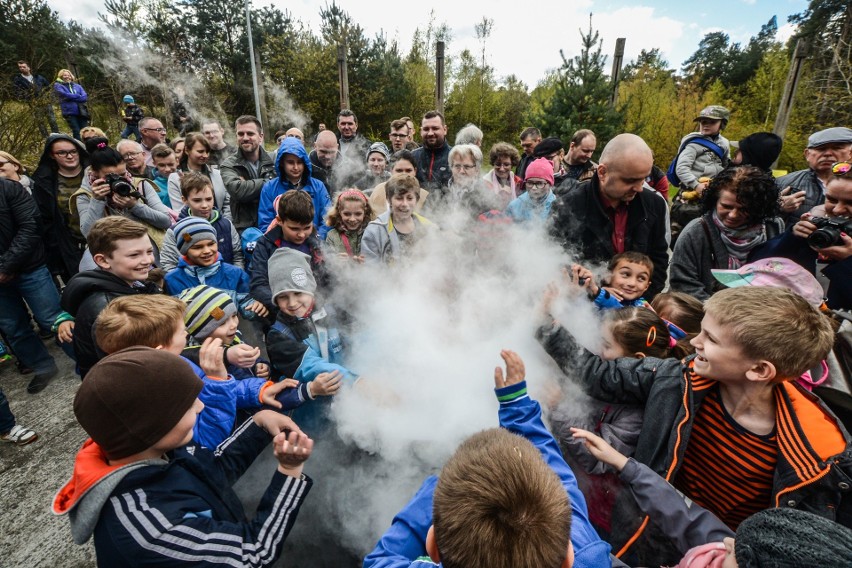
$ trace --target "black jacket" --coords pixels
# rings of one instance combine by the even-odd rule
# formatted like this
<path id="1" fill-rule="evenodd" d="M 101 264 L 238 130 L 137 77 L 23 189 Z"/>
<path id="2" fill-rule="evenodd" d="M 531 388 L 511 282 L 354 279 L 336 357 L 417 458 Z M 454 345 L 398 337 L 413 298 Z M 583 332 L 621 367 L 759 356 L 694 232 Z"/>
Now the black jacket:
<path id="1" fill-rule="evenodd" d="M 93 327 L 96 319 L 102 310 L 115 298 L 128 295 L 162 293 L 154 284 L 146 283 L 137 287 L 132 287 L 111 273 L 98 269 L 80 272 L 69 281 L 61 296 L 61 307 L 75 318 L 75 325 L 73 337 L 73 347 L 80 376 L 84 378 L 90 368 L 105 355 L 97 345 Z"/>
<path id="2" fill-rule="evenodd" d="M 32 83 L 20 74 L 16 74 L 13 79 L 13 84 L 16 98 L 25 101 L 30 101 L 35 99 L 42 95 L 42 91 L 46 90 L 51 91 L 51 83 L 41 75 L 33 74 L 33 81 Z"/>
<path id="3" fill-rule="evenodd" d="M 449 164 L 449 155 L 451 147 L 445 140 L 443 145 L 437 149 L 433 149 L 423 146 L 413 151 L 417 167 L 416 177 L 424 189 L 431 190 L 443 187 L 447 187 L 452 176 L 452 174 Z"/>
<path id="4" fill-rule="evenodd" d="M 86 168 L 88 156 L 82 143 L 65 134 L 53 134 L 48 137 L 38 165 L 32 177 L 33 181 L 32 194 L 38 207 L 44 231 L 44 242 L 47 265 L 52 274 L 60 274 L 68 280 L 79 271 L 79 265 L 86 242 L 74 237 L 68 228 L 67 218 L 70 212 L 61 210 L 57 201 L 58 191 L 58 168 L 50 153 L 53 143 L 59 140 L 69 141 L 75 145 L 80 153 L 81 167 Z"/>
<path id="5" fill-rule="evenodd" d="M 40 219 L 35 202 L 20 183 L 0 178 L 0 274 L 15 275 L 32 271 L 45 263 L 44 247 L 41 238 L 41 230 Z"/>
<path id="6" fill-rule="evenodd" d="M 613 224 L 601 203 L 598 177 L 596 173 L 592 178 L 559 197 L 553 207 L 551 234 L 567 251 L 578 252 L 588 262 L 607 263 L 615 254 L 612 240 Z M 654 266 L 652 281 L 645 298 L 650 299 L 662 290 L 666 284 L 669 258 L 666 237 L 666 203 L 649 191 L 642 191 L 628 205 L 628 216 L 624 250 L 641 252 L 650 257 Z"/>

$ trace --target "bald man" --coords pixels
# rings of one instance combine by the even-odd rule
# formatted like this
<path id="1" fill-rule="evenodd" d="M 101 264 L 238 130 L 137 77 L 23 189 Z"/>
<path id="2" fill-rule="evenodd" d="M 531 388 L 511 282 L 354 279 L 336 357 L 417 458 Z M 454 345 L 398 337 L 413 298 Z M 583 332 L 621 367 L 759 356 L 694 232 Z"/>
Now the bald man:
<path id="1" fill-rule="evenodd" d="M 651 286 L 645 296 L 648 300 L 664 289 L 667 277 L 668 259 L 667 220 L 667 203 L 653 191 L 644 191 L 644 182 L 653 165 L 653 155 L 646 142 L 634 134 L 621 134 L 612 139 L 604 148 L 593 176 L 561 196 L 553 206 L 551 234 L 568 252 L 579 252 L 585 262 L 606 263 L 616 254 L 627 251 L 637 251 L 651 257 L 654 267 Z"/>
<path id="2" fill-rule="evenodd" d="M 336 136 L 331 130 L 322 130 L 317 134 L 313 149 L 310 154 L 310 158 L 312 169 L 312 176 L 325 184 L 330 194 L 335 195 L 337 188 L 331 186 L 333 170 L 336 164 L 340 162 L 342 158 L 339 149 L 338 141 Z"/>

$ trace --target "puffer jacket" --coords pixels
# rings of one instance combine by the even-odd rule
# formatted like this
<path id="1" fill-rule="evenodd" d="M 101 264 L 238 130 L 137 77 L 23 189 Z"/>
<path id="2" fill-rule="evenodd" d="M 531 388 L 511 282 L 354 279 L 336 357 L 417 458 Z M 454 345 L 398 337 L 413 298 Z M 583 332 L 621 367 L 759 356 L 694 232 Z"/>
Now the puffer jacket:
<path id="1" fill-rule="evenodd" d="M 304 190 L 311 196 L 314 207 L 314 224 L 322 240 L 330 229 L 324 222 L 325 217 L 331 205 L 331 200 L 327 188 L 322 182 L 311 176 L 312 164 L 304 147 L 298 139 L 291 137 L 282 141 L 275 158 L 275 166 L 276 178 L 266 182 L 262 187 L 258 208 L 258 227 L 265 231 L 277 214 L 274 208 L 275 198 L 294 187 L 287 179 L 283 171 L 282 159 L 285 154 L 296 155 L 304 164 L 300 189 Z"/>
<path id="2" fill-rule="evenodd" d="M 63 117 L 80 115 L 79 104 L 85 104 L 88 99 L 87 94 L 79 83 L 72 82 L 68 83 L 58 80 L 54 82 L 54 90 L 59 100 L 61 113 Z"/>
<path id="3" fill-rule="evenodd" d="M 14 276 L 33 271 L 45 263 L 45 255 L 41 235 L 41 226 L 37 207 L 33 199 L 20 183 L 0 178 L 0 274 Z"/>
<path id="4" fill-rule="evenodd" d="M 714 137 L 703 136 L 697 132 L 693 132 L 683 137 L 679 147 L 686 145 L 678 157 L 676 168 L 677 175 L 681 182 L 681 188 L 694 189 L 699 183 L 699 178 L 704 177 L 712 178 L 726 167 L 730 157 L 730 142 L 720 134 Z M 720 147 L 725 152 L 725 160 L 721 159 L 710 149 L 695 143 L 687 143 L 688 141 L 700 137 L 706 138 Z"/>

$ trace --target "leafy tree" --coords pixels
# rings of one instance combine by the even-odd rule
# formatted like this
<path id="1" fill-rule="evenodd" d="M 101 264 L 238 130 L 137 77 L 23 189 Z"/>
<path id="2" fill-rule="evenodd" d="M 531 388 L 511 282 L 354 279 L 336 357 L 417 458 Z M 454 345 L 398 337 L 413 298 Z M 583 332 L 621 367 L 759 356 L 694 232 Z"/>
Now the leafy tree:
<path id="1" fill-rule="evenodd" d="M 563 63 L 556 75 L 554 83 L 555 89 L 554 96 L 544 103 L 542 111 L 537 117 L 536 123 L 549 136 L 557 136 L 565 140 L 569 139 L 577 129 L 586 128 L 593 130 L 601 147 L 620 131 L 622 122 L 619 112 L 611 107 L 609 103 L 611 85 L 604 72 L 606 58 L 602 53 L 602 41 L 598 32 L 592 28 L 592 15 L 590 14 L 589 30 L 585 33 L 580 29 L 582 41 L 581 54 L 568 60 L 560 50 Z"/>
<path id="2" fill-rule="evenodd" d="M 730 44 L 728 34 L 718 31 L 706 34 L 700 42 L 696 52 L 683 63 L 683 70 L 686 76 L 696 78 L 702 88 L 706 88 L 717 79 L 726 80 L 731 72 L 734 63 L 742 54 L 738 43 Z"/>

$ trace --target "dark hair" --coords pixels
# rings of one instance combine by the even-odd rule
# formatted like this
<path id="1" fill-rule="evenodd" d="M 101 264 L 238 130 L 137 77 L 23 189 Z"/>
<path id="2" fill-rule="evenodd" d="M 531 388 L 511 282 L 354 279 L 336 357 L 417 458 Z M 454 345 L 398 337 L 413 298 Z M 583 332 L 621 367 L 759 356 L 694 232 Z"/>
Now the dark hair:
<path id="1" fill-rule="evenodd" d="M 438 117 L 440 118 L 442 126 L 446 125 L 445 119 L 444 115 L 440 112 L 436 110 L 431 110 L 426 112 L 423 116 L 423 120 L 434 119 L 432 118 Z"/>
<path id="2" fill-rule="evenodd" d="M 670 291 L 658 294 L 651 302 L 651 307 L 663 318 L 673 323 L 679 327 L 691 338 L 700 333 L 704 311 L 702 302 L 686 293 Z"/>
<path id="3" fill-rule="evenodd" d="M 352 117 L 355 123 L 356 123 L 357 125 L 358 121 L 357 117 L 354 112 L 349 109 L 343 109 L 338 113 L 337 118 L 338 120 L 343 117 Z"/>
<path id="4" fill-rule="evenodd" d="M 208 187 L 211 191 L 211 195 L 214 195 L 212 183 L 211 179 L 206 175 L 200 172 L 189 171 L 183 174 L 180 181 L 180 189 L 182 197 L 188 200 L 192 192 L 197 191 L 202 191 Z"/>
<path id="5" fill-rule="evenodd" d="M 419 198 L 421 188 L 416 177 L 400 174 L 395 174 L 386 182 L 385 189 L 386 197 L 389 203 L 393 195 L 400 195 L 411 192 L 417 197 Z"/>
<path id="6" fill-rule="evenodd" d="M 277 210 L 278 217 L 282 221 L 290 220 L 296 223 L 312 223 L 314 219 L 315 209 L 310 194 L 303 190 L 289 190 L 284 193 L 279 200 Z"/>
<path id="7" fill-rule="evenodd" d="M 184 139 L 185 144 L 183 153 L 180 164 L 182 168 L 185 168 L 188 162 L 188 156 L 190 151 L 196 144 L 200 144 L 206 148 L 210 153 L 211 147 L 209 142 L 201 132 L 189 132 Z"/>
<path id="8" fill-rule="evenodd" d="M 251 123 L 255 124 L 258 128 L 258 132 L 263 132 L 263 129 L 261 123 L 258 118 L 252 115 L 242 115 L 236 119 L 235 124 L 235 130 L 238 126 Z"/>
<path id="9" fill-rule="evenodd" d="M 89 163 L 93 171 L 99 171 L 105 167 L 111 167 L 116 166 L 124 162 L 123 158 L 116 149 L 110 147 L 108 139 L 101 137 L 90 138 L 86 142 L 86 148 L 89 155 Z"/>
<path id="10" fill-rule="evenodd" d="M 650 274 L 649 276 L 653 276 L 654 265 L 650 257 L 642 253 L 635 251 L 625 251 L 625 252 L 617 254 L 610 259 L 608 266 L 608 270 L 613 271 L 620 261 L 625 261 L 642 265 L 649 268 Z"/>
<path id="11" fill-rule="evenodd" d="M 702 197 L 703 213 L 714 211 L 722 191 L 730 191 L 736 194 L 737 203 L 741 205 L 746 216 L 749 224 L 757 224 L 778 215 L 778 190 L 774 179 L 770 173 L 753 166 L 730 166 L 714 177 L 710 182 Z"/>
<path id="12" fill-rule="evenodd" d="M 390 124 L 390 128 L 393 130 L 398 130 L 404 127 L 408 128 L 407 122 L 405 120 L 401 119 L 395 119 L 397 120 L 393 120 Z"/>
<path id="13" fill-rule="evenodd" d="M 530 137 L 541 138 L 541 133 L 539 129 L 534 127 L 527 127 L 521 132 L 520 137 L 522 141 Z"/>
<path id="14" fill-rule="evenodd" d="M 492 166 L 498 159 L 505 158 L 509 159 L 513 167 L 518 165 L 520 158 L 518 150 L 512 145 L 505 142 L 498 142 L 492 146 L 489 152 L 489 161 Z"/>
<path id="15" fill-rule="evenodd" d="M 159 143 L 154 146 L 150 151 L 152 159 L 157 158 L 165 158 L 171 155 L 175 154 L 174 150 L 168 145 L 164 143 Z"/>
<path id="16" fill-rule="evenodd" d="M 412 151 L 405 149 L 393 153 L 390 159 L 390 169 L 392 170 L 395 163 L 401 160 L 407 161 L 413 165 L 416 171 L 417 167 L 417 163 Z"/>
<path id="17" fill-rule="evenodd" d="M 669 330 L 663 319 L 652 310 L 645 307 L 629 307 L 615 310 L 608 310 L 605 314 L 605 321 L 609 324 L 612 335 L 625 352 L 632 354 L 641 353 L 649 357 L 653 357 L 662 359 L 672 357 L 680 359 L 687 356 L 690 352 L 685 345 L 678 343 L 670 345 L 671 338 Z"/>

